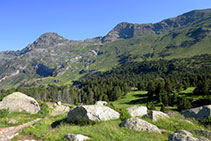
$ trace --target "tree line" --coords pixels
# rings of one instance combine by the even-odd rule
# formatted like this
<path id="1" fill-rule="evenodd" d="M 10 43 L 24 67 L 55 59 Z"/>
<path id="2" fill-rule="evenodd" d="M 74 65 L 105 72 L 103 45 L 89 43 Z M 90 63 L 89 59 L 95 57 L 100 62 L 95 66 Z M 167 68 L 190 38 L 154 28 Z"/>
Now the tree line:
<path id="1" fill-rule="evenodd" d="M 203 99 L 200 100 L 194 103 L 197 104 L 211 104 L 211 96 L 210 92 L 211 88 L 211 55 L 202 55 L 200 56 L 196 56 L 189 58 L 166 60 L 149 61 L 137 62 L 126 62 L 120 66 L 114 68 L 110 71 L 104 72 L 96 72 L 90 73 L 81 79 L 79 81 L 76 85 L 68 85 L 64 86 L 48 85 L 48 87 L 20 87 L 15 89 L 7 90 L 0 90 L 0 98 L 12 91 L 19 91 L 31 96 L 38 100 L 55 102 L 56 101 L 62 101 L 66 103 L 75 104 L 79 103 L 92 104 L 99 100 L 110 101 L 114 101 L 126 95 L 132 88 L 136 88 L 139 90 L 143 90 L 148 91 L 148 103 L 160 103 L 166 106 L 172 106 L 176 105 L 180 111 L 191 107 L 193 102 L 189 99 L 182 97 L 178 94 L 181 90 L 184 90 L 189 87 L 197 87 L 194 91 L 194 95 L 202 95 Z"/>

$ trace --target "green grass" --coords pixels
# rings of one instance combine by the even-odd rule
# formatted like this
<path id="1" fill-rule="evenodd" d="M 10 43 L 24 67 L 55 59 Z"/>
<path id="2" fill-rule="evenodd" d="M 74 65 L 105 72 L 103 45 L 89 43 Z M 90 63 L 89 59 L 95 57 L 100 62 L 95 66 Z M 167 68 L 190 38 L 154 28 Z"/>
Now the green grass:
<path id="1" fill-rule="evenodd" d="M 35 114 L 21 113 L 15 112 L 11 112 L 5 117 L 0 118 L 0 127 L 8 127 L 13 126 L 20 125 L 24 123 L 28 122 L 34 119 L 39 118 L 39 115 Z M 8 121 L 10 119 L 14 119 L 18 121 L 18 123 L 16 124 L 9 124 Z"/>
<path id="2" fill-rule="evenodd" d="M 146 102 L 145 102 L 147 98 L 147 91 L 133 91 L 131 92 L 130 92 L 125 96 L 118 100 L 113 102 L 111 102 L 115 107 L 122 108 L 126 108 L 136 105 L 146 105 Z M 140 102 L 144 101 L 143 102 L 143 103 Z"/>
<path id="3" fill-rule="evenodd" d="M 147 100 L 148 96 L 147 95 L 147 91 L 133 91 L 131 92 L 130 92 L 125 96 L 116 101 L 112 102 L 111 102 L 115 107 L 122 108 L 126 108 L 131 107 L 136 105 L 137 106 L 147 106 Z M 159 103 L 153 103 L 155 104 L 155 108 L 156 110 L 160 110 L 161 106 L 161 104 Z M 168 109 L 176 109 L 176 107 L 168 106 Z"/>
<path id="4" fill-rule="evenodd" d="M 211 128 L 206 128 L 198 123 L 197 121 L 193 120 L 191 120 L 192 123 L 186 121 L 182 116 L 177 114 L 173 115 L 170 119 L 162 119 L 158 121 L 154 122 L 149 118 L 143 117 L 141 118 L 157 126 L 158 128 L 167 130 L 162 134 L 159 134 L 151 132 L 152 133 L 145 131 L 143 132 L 131 130 L 125 128 L 121 128 L 119 125 L 121 122 L 121 120 L 116 120 L 104 121 L 91 125 L 82 126 L 70 124 L 66 122 L 66 114 L 62 114 L 64 115 L 59 115 L 55 117 L 50 117 L 46 118 L 30 127 L 25 128 L 21 131 L 20 136 L 19 136 L 12 140 L 17 140 L 22 136 L 30 136 L 34 138 L 51 141 L 60 141 L 64 140 L 64 136 L 69 133 L 78 134 L 80 134 L 91 137 L 92 140 L 97 141 L 101 140 L 112 141 L 126 141 L 130 140 L 137 141 L 143 140 L 144 141 L 163 141 L 167 140 L 170 133 L 180 129 L 188 130 L 188 131 L 192 132 L 192 130 L 197 129 L 209 130 Z M 58 125 L 53 128 L 50 126 L 54 123 L 58 123 L 56 124 Z"/>
<path id="5" fill-rule="evenodd" d="M 192 130 L 197 129 L 205 129 L 205 127 L 204 126 L 199 124 L 196 120 L 190 119 L 189 120 L 185 119 L 182 115 L 176 114 L 174 114 L 171 118 L 167 119 L 161 119 L 155 122 L 156 121 L 153 121 L 149 118 L 143 117 L 143 119 L 157 126 L 158 128 L 163 129 L 174 132 L 174 131 L 182 129 L 192 132 Z"/>
<path id="6" fill-rule="evenodd" d="M 49 118 L 35 124 L 31 127 L 23 129 L 21 133 L 23 135 L 33 136 L 34 137 L 40 139 L 52 141 L 60 141 L 64 140 L 64 135 L 69 134 L 67 133 L 82 134 L 91 137 L 92 139 L 97 141 L 101 140 L 112 141 L 126 141 L 130 140 L 137 141 L 143 140 L 152 141 L 158 141 L 167 140 L 167 136 L 158 134 L 156 133 L 145 132 L 141 132 L 130 130 L 124 128 L 120 128 L 119 125 L 122 122 L 119 120 L 114 120 L 101 122 L 94 125 L 81 126 L 75 125 L 71 125 L 65 122 L 61 123 L 58 127 L 54 128 L 51 128 L 51 124 L 55 121 L 61 120 L 65 118 L 67 116 L 65 115 L 61 115 L 54 118 Z M 18 138 L 17 136 L 16 141 Z"/>
<path id="7" fill-rule="evenodd" d="M 190 94 L 192 94 L 195 89 L 195 87 L 190 87 L 185 90 L 181 91 L 181 93 Z"/>

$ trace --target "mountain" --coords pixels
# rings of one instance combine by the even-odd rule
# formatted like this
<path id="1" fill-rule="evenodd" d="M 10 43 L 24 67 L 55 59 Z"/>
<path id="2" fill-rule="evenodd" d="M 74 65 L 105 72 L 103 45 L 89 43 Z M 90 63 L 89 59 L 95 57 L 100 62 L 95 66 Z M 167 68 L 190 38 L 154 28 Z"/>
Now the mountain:
<path id="1" fill-rule="evenodd" d="M 146 24 L 135 24 L 124 22 L 123 22 L 119 24 L 104 37 L 103 37 L 102 41 L 103 43 L 112 42 L 119 39 L 124 39 L 131 38 L 135 36 L 141 36 L 151 34 L 161 34 L 180 28 L 182 28 L 189 25 L 194 23 L 195 22 L 205 20 L 211 17 L 211 9 L 206 9 L 208 10 L 195 10 L 184 14 L 174 18 L 167 19 L 157 23 L 153 24 L 152 23 Z"/>
<path id="2" fill-rule="evenodd" d="M 87 74 L 93 72 L 109 70 L 128 61 L 136 61 L 166 59 L 181 58 L 204 54 L 211 54 L 211 50 L 210 46 L 211 42 L 211 9 L 204 10 L 197 10 L 186 13 L 175 18 L 170 18 L 154 24 L 133 24 L 124 22 L 119 24 L 104 37 L 100 36 L 92 39 L 87 39 L 83 41 L 75 41 L 69 40 L 55 33 L 46 33 L 42 35 L 35 41 L 22 50 L 18 51 L 10 51 L 0 52 L 0 88 L 6 88 L 22 86 L 32 86 L 54 84 L 58 85 L 71 84 L 73 80 L 77 80 Z"/>

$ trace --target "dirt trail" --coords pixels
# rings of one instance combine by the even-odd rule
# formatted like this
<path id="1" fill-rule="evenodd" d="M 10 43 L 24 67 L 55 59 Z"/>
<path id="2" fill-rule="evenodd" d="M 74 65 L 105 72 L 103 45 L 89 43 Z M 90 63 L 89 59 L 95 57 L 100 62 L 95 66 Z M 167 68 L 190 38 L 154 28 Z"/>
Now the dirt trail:
<path id="1" fill-rule="evenodd" d="M 22 130 L 22 129 L 31 125 L 36 122 L 40 121 L 41 120 L 40 118 L 35 120 L 34 120 L 30 122 L 17 126 L 12 127 L 8 127 L 0 128 L 0 141 L 9 141 L 13 138 L 18 135 L 18 131 Z"/>

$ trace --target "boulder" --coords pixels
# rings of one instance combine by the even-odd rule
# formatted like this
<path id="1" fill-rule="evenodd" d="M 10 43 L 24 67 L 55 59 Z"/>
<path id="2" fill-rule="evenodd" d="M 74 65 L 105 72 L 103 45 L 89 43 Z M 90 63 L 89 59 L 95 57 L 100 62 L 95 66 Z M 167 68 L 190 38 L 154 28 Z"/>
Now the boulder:
<path id="1" fill-rule="evenodd" d="M 132 106 L 134 107 L 127 108 L 128 113 L 133 117 L 138 116 L 142 116 L 147 115 L 147 107 L 145 106 Z"/>
<path id="2" fill-rule="evenodd" d="M 90 138 L 86 136 L 79 134 L 68 134 L 63 137 L 68 141 L 81 141 L 90 140 Z"/>
<path id="3" fill-rule="evenodd" d="M 155 132 L 161 134 L 161 130 L 156 126 L 148 122 L 138 118 L 139 117 L 133 117 L 124 121 L 120 124 L 120 127 L 124 127 L 130 129 L 138 131 L 144 131 Z"/>
<path id="4" fill-rule="evenodd" d="M 98 101 L 94 104 L 97 105 L 106 105 L 109 104 L 105 101 Z"/>
<path id="5" fill-rule="evenodd" d="M 51 115 L 54 116 L 65 113 L 69 112 L 70 110 L 69 106 L 61 105 L 57 105 L 59 106 L 54 106 L 56 107 L 52 110 Z"/>
<path id="6" fill-rule="evenodd" d="M 152 118 L 153 121 L 157 121 L 161 119 L 171 118 L 168 116 L 168 115 L 160 111 L 156 111 L 152 110 L 152 112 L 151 110 L 149 114 L 150 118 Z"/>
<path id="7" fill-rule="evenodd" d="M 75 121 L 85 120 L 100 121 L 104 121 L 114 119 L 118 119 L 120 116 L 120 114 L 114 110 L 106 106 L 100 105 L 84 105 L 82 106 L 76 107 L 71 110 L 68 114 L 67 119 L 68 122 Z"/>
<path id="8" fill-rule="evenodd" d="M 203 136 L 209 139 L 211 139 L 211 131 L 201 130 L 193 130 L 193 131 L 195 134 Z"/>
<path id="9" fill-rule="evenodd" d="M 178 130 L 176 131 L 172 134 L 169 136 L 169 141 L 209 141 L 209 140 L 203 137 L 193 137 L 193 135 L 189 132 L 185 130 Z"/>
<path id="10" fill-rule="evenodd" d="M 6 122 L 9 124 L 17 124 L 18 122 L 18 121 L 14 119 L 10 119 Z"/>
<path id="11" fill-rule="evenodd" d="M 211 117 L 211 105 L 205 105 L 207 106 L 203 106 L 195 108 L 194 108 L 187 110 L 181 112 L 182 115 L 187 118 L 203 119 L 209 119 L 207 118 Z"/>
<path id="12" fill-rule="evenodd" d="M 24 94 L 19 92 L 14 92 L 16 93 L 13 93 L 3 98 L 3 99 L 0 103 L 0 109 L 7 109 L 11 112 L 25 112 L 29 113 L 34 114 L 38 112 L 39 112 L 40 108 L 38 103 L 35 99 Z"/>

